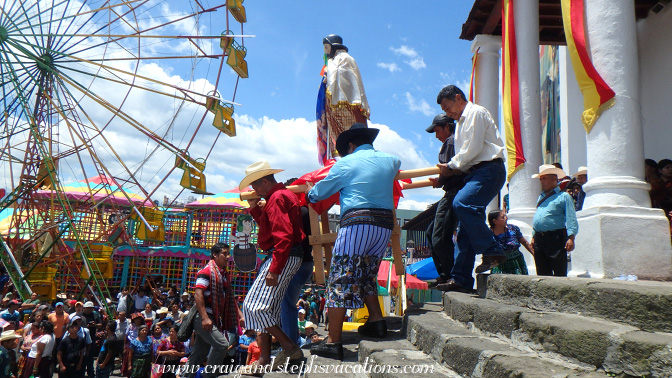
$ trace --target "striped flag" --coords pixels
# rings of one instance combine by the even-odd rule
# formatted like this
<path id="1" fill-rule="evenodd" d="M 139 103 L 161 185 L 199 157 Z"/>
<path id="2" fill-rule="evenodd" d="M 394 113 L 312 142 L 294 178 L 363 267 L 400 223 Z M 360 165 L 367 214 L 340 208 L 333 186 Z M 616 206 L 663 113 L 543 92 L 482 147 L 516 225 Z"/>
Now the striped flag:
<path id="1" fill-rule="evenodd" d="M 479 47 L 472 58 L 472 68 L 470 81 L 469 100 L 473 103 L 475 103 L 476 95 L 477 76 L 476 73 L 478 58 L 480 47 Z"/>
<path id="2" fill-rule="evenodd" d="M 564 28 L 569 52 L 577 82 L 584 97 L 584 111 L 582 115 L 582 122 L 588 134 L 603 111 L 613 106 L 615 93 L 604 81 L 593 65 L 589 53 L 586 38 L 584 0 L 561 0 L 562 11 Z"/>
<path id="3" fill-rule="evenodd" d="M 519 93 L 519 81 L 513 5 L 513 0 L 504 0 L 502 8 L 502 78 L 503 120 L 505 129 L 507 156 L 507 179 L 510 181 L 512 177 L 517 171 L 521 169 L 526 161 L 522 144 L 520 118 Z"/>

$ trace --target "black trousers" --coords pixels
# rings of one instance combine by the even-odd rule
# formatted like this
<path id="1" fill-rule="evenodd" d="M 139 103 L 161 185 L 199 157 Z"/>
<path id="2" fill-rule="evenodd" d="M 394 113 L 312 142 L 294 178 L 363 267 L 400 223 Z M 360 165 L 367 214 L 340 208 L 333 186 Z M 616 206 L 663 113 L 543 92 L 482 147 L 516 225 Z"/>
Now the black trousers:
<path id="1" fill-rule="evenodd" d="M 544 276 L 567 276 L 567 270 L 568 264 L 567 253 L 565 246 L 568 238 L 566 229 L 544 232 L 534 232 L 534 257 L 537 273 L 537 275 Z"/>
<path id="2" fill-rule="evenodd" d="M 450 277 L 454 263 L 454 249 L 453 234 L 457 227 L 458 221 L 452 205 L 455 194 L 446 192 L 443 198 L 438 201 L 434 220 L 430 223 L 426 232 L 427 238 L 431 249 L 433 260 L 440 277 L 447 281 Z"/>

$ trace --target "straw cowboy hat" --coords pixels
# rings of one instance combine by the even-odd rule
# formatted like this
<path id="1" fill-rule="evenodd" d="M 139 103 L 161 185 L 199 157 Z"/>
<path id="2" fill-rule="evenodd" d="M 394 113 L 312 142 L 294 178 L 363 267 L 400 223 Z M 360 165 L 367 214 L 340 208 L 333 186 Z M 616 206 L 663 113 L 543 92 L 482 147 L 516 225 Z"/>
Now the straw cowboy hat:
<path id="1" fill-rule="evenodd" d="M 539 173 L 531 176 L 532 178 L 536 178 L 540 176 L 547 175 L 555 175 L 559 178 L 565 177 L 566 173 L 561 169 L 554 166 L 550 164 L 544 164 L 539 167 Z"/>
<path id="2" fill-rule="evenodd" d="M 350 129 L 343 132 L 338 136 L 336 143 L 336 148 L 340 156 L 344 157 L 348 155 L 349 143 L 354 137 L 362 135 L 369 139 L 368 143 L 372 143 L 376 138 L 379 132 L 379 129 L 371 128 L 364 124 L 360 123 L 354 123 Z"/>
<path id="3" fill-rule="evenodd" d="M 253 182 L 268 175 L 269 175 L 284 171 L 285 170 L 279 169 L 272 169 L 267 161 L 261 161 L 253 164 L 247 167 L 245 171 L 245 177 L 241 181 L 239 186 L 239 190 L 243 190 Z"/>
<path id="4" fill-rule="evenodd" d="M 581 166 L 577 169 L 579 170 L 571 176 L 576 177 L 580 175 L 587 175 L 588 173 L 588 168 L 585 166 Z"/>
<path id="5" fill-rule="evenodd" d="M 156 311 L 156 314 L 168 314 L 169 312 L 168 308 L 166 307 L 162 307 Z"/>
<path id="6" fill-rule="evenodd" d="M 16 331 L 10 330 L 6 331 L 5 331 L 0 334 L 0 342 L 2 342 L 8 340 L 12 340 L 21 338 L 22 337 L 14 332 Z"/>

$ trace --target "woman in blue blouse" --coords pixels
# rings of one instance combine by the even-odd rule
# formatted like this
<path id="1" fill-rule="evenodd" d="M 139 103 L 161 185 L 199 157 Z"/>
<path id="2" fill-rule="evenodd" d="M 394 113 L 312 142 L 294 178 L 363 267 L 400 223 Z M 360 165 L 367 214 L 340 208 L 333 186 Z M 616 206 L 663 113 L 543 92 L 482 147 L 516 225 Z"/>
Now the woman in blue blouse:
<path id="1" fill-rule="evenodd" d="M 138 328 L 138 335 L 130 344 L 130 359 L 132 362 L 132 367 L 131 378 L 148 378 L 150 373 L 153 350 L 152 352 L 152 341 L 148 336 L 149 331 L 146 325 L 143 325 Z"/>
<path id="2" fill-rule="evenodd" d="M 527 266 L 523 255 L 519 250 L 521 244 L 532 254 L 534 254 L 532 247 L 529 243 L 523 236 L 520 230 L 517 226 L 507 224 L 508 217 L 506 211 L 497 209 L 492 211 L 488 214 L 488 222 L 494 234 L 496 239 L 504 250 L 506 255 L 506 260 L 490 271 L 494 274 L 497 273 L 528 275 Z"/>

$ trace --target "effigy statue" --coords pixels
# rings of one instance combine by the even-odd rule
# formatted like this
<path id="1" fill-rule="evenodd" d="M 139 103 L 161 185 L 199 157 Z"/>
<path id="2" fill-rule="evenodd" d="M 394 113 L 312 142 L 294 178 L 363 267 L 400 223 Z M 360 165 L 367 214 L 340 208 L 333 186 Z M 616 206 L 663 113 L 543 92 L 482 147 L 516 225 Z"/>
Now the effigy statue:
<path id="1" fill-rule="evenodd" d="M 316 111 L 317 121 L 318 156 L 320 164 L 324 165 L 327 160 L 331 159 L 338 154 L 335 147 L 335 142 L 339 134 L 349 129 L 352 124 L 357 123 L 366 124 L 370 115 L 370 111 L 359 69 L 356 62 L 348 53 L 348 48 L 343 45 L 342 37 L 332 34 L 323 39 L 325 58 L 325 67 L 319 92 Z"/>

